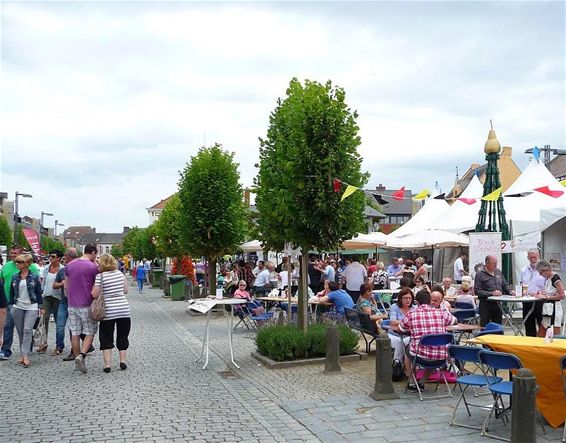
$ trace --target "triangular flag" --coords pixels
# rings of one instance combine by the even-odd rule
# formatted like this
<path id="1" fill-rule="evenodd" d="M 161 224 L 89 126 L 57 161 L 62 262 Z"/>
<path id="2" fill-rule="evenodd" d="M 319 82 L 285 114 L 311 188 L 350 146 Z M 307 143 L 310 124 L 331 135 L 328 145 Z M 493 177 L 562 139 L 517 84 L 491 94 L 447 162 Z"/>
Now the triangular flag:
<path id="1" fill-rule="evenodd" d="M 427 189 L 426 188 L 412 198 L 415 200 L 422 200 L 426 198 L 431 194 L 429 190 Z"/>
<path id="2" fill-rule="evenodd" d="M 341 188 L 342 181 L 341 183 L 341 181 L 337 179 L 333 179 L 333 188 L 334 192 L 340 192 Z"/>
<path id="3" fill-rule="evenodd" d="M 405 189 L 404 185 L 402 188 L 392 194 L 392 198 L 398 201 L 399 201 L 403 200 Z"/>
<path id="4" fill-rule="evenodd" d="M 350 185 L 348 185 L 341 198 L 341 202 L 356 191 L 358 188 L 354 186 Z"/>
<path id="5" fill-rule="evenodd" d="M 461 201 L 466 204 L 468 205 L 472 205 L 472 204 L 476 203 L 477 200 L 472 198 L 457 198 L 457 200 Z"/>
<path id="6" fill-rule="evenodd" d="M 444 200 L 445 198 L 445 193 L 441 193 L 443 194 L 439 194 L 439 195 L 434 197 L 434 199 Z"/>
<path id="7" fill-rule="evenodd" d="M 379 194 L 372 194 L 377 203 L 381 205 L 385 205 L 389 204 L 389 201 L 383 199 L 381 195 Z"/>
<path id="8" fill-rule="evenodd" d="M 560 180 L 560 184 L 565 187 L 566 187 L 566 179 L 561 181 Z"/>
<path id="9" fill-rule="evenodd" d="M 533 157 L 535 160 L 539 161 L 540 159 L 540 152 L 539 148 L 535 146 L 532 151 Z"/>
<path id="10" fill-rule="evenodd" d="M 544 186 L 544 187 L 535 188 L 534 190 L 554 198 L 558 198 L 564 194 L 564 191 L 558 190 L 550 190 L 548 186 Z"/>
<path id="11" fill-rule="evenodd" d="M 511 194 L 505 195 L 505 198 L 510 197 L 514 198 L 525 197 L 533 193 L 529 191 L 527 192 L 519 193 L 515 194 Z"/>
<path id="12" fill-rule="evenodd" d="M 481 200 L 486 201 L 497 201 L 499 198 L 501 194 L 502 188 L 500 187 L 498 188 L 489 194 L 484 196 Z"/>

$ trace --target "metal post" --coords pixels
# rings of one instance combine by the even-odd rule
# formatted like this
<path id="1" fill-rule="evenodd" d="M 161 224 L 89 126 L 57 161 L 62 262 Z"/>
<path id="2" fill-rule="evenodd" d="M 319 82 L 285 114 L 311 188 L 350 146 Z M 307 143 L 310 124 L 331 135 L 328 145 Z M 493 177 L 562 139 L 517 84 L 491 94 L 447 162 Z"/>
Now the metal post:
<path id="1" fill-rule="evenodd" d="M 375 400 L 380 400 L 395 399 L 399 398 L 394 389 L 392 381 L 392 352 L 391 341 L 387 333 L 382 331 L 376 340 L 377 349 L 376 356 L 376 375 L 374 392 L 370 393 L 370 397 Z"/>
<path id="2" fill-rule="evenodd" d="M 524 368 L 518 370 L 516 375 L 513 378 L 513 395 L 511 425 L 511 441 L 515 443 L 536 443 L 536 438 L 535 428 L 536 424 L 536 403 L 535 399 L 536 389 L 536 377 L 530 369 Z"/>
<path id="3" fill-rule="evenodd" d="M 340 342 L 339 333 L 336 324 L 332 323 L 326 330 L 326 356 L 324 373 L 330 373 L 341 372 L 341 367 L 339 362 L 340 348 Z"/>

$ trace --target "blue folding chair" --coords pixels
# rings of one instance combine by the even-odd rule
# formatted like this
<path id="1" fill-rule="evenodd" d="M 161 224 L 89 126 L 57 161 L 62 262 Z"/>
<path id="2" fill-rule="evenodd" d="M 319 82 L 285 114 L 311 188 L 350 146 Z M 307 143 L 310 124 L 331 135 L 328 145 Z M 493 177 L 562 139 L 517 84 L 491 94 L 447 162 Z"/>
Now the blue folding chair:
<path id="1" fill-rule="evenodd" d="M 484 328 L 480 331 L 476 332 L 473 337 L 480 337 L 480 336 L 492 334 L 497 335 L 504 335 L 504 329 L 503 325 L 497 323 L 491 322 L 487 324 L 486 324 Z"/>
<path id="2" fill-rule="evenodd" d="M 476 318 L 477 316 L 475 308 L 471 308 L 473 309 L 457 309 L 452 312 L 453 315 L 457 318 L 459 323 L 464 323 L 471 324 L 476 322 Z"/>
<path id="3" fill-rule="evenodd" d="M 476 308 L 474 304 L 472 303 L 457 301 L 455 301 L 454 306 L 457 309 L 462 309 L 475 310 Z"/>
<path id="4" fill-rule="evenodd" d="M 561 375 L 562 377 L 564 393 L 566 396 L 566 355 L 564 355 L 560 360 Z M 566 423 L 565 421 L 563 433 L 562 442 L 566 442 Z"/>
<path id="5" fill-rule="evenodd" d="M 411 366 L 412 364 L 411 374 L 421 401 L 431 399 L 447 397 L 453 397 L 452 392 L 449 384 L 442 369 L 447 367 L 447 359 L 443 360 L 431 360 L 421 357 L 419 353 L 423 346 L 432 347 L 445 347 L 453 343 L 453 335 L 449 333 L 443 333 L 439 334 L 430 334 L 422 336 L 417 347 L 417 354 L 412 357 Z M 421 390 L 415 372 L 417 366 L 425 369 L 440 369 L 440 375 L 447 389 L 448 393 L 445 395 L 430 396 L 424 397 Z M 435 390 L 438 390 L 440 379 L 439 377 Z"/>
<path id="6" fill-rule="evenodd" d="M 451 426 L 457 426 L 472 429 L 482 430 L 482 426 L 475 426 L 456 422 L 455 418 L 459 405 L 463 401 L 469 417 L 471 417 L 470 406 L 487 409 L 485 405 L 473 404 L 468 402 L 465 396 L 466 390 L 470 387 L 474 389 L 488 386 L 490 382 L 495 383 L 503 381 L 502 377 L 486 376 L 483 372 L 479 374 L 474 373 L 479 369 L 481 372 L 479 354 L 483 349 L 479 347 L 456 345 L 450 345 L 448 348 L 449 357 L 458 362 L 457 365 L 460 368 L 458 373 L 457 384 L 461 390 L 461 394 L 454 410 L 451 422 Z M 474 371 L 470 372 L 464 368 L 466 363 L 471 363 L 474 367 Z"/>

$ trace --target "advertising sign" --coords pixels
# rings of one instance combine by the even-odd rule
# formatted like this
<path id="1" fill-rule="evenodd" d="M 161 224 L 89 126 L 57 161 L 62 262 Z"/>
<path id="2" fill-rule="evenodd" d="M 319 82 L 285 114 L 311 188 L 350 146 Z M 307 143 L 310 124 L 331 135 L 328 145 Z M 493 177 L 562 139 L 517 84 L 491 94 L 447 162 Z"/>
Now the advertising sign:
<path id="1" fill-rule="evenodd" d="M 492 255 L 496 257 L 498 262 L 498 267 L 501 267 L 502 247 L 501 232 L 481 232 L 477 233 L 471 232 L 469 235 L 469 268 L 471 276 L 474 277 L 478 270 L 482 269 L 487 255 Z"/>

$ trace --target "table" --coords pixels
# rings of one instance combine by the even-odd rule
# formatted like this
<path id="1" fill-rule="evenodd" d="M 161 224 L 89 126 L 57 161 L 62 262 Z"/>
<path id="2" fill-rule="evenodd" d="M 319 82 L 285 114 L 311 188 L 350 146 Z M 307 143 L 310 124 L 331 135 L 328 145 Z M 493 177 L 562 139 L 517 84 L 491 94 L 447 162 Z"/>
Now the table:
<path id="1" fill-rule="evenodd" d="M 566 354 L 566 339 L 554 339 L 553 343 L 545 343 L 543 338 L 535 337 L 525 337 L 498 335 L 490 334 L 468 340 L 467 343 L 486 345 L 498 352 L 506 352 L 511 353 L 519 357 L 524 367 L 531 369 L 536 377 L 536 382 L 540 388 L 536 395 L 537 407 L 552 427 L 559 427 L 565 421 L 566 401 L 562 387 L 561 371 L 559 369 L 559 362 L 561 357 Z"/>
<path id="2" fill-rule="evenodd" d="M 455 325 L 447 326 L 446 329 L 448 332 L 459 333 L 458 337 L 455 344 L 459 344 L 463 335 L 471 336 L 475 332 L 481 329 L 480 325 L 472 324 L 467 324 L 459 323 Z"/>
<path id="3" fill-rule="evenodd" d="M 512 308 L 508 314 L 504 309 L 502 303 L 507 302 L 512 303 L 529 302 L 533 302 L 540 301 L 538 297 L 526 296 L 500 295 L 502 296 L 494 296 L 488 297 L 488 300 L 497 302 L 505 318 L 509 323 L 512 330 L 514 331 L 515 335 L 523 335 L 521 329 L 525 327 L 525 323 L 528 318 L 534 312 L 535 303 L 532 303 L 531 308 L 521 323 L 520 327 L 516 327 L 513 322 L 513 314 L 516 309 Z"/>
<path id="4" fill-rule="evenodd" d="M 234 315 L 234 310 L 233 306 L 239 304 L 246 304 L 248 300 L 235 298 L 227 299 L 214 299 L 207 299 L 211 305 L 207 313 L 207 317 L 205 329 L 205 334 L 200 357 L 196 361 L 196 362 L 200 361 L 203 357 L 205 349 L 206 347 L 206 353 L 204 366 L 202 367 L 203 371 L 207 367 L 209 359 L 209 326 L 213 306 L 223 305 L 222 306 L 228 305 L 231 307 L 229 313 L 226 309 L 222 309 L 224 316 L 227 321 L 228 338 L 229 338 L 230 355 L 232 363 L 239 369 L 240 368 L 235 361 L 233 353 L 232 332 L 233 319 Z"/>

